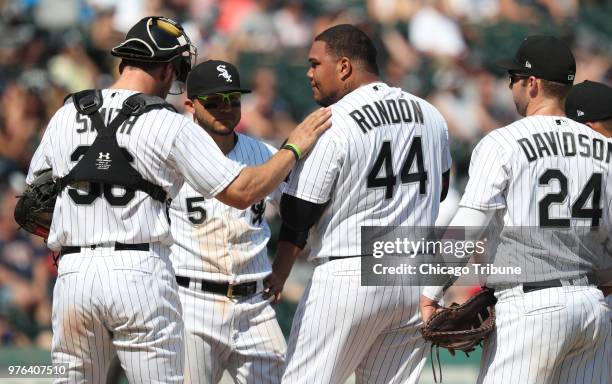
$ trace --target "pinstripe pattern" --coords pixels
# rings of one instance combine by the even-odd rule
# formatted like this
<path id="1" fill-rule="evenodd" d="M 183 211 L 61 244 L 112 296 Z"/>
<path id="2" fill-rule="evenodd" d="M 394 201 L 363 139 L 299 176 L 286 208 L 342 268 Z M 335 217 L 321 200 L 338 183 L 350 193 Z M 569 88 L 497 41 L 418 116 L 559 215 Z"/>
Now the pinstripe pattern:
<path id="1" fill-rule="evenodd" d="M 487 341 L 483 353 L 483 368 L 478 379 L 479 383 L 609 383 L 610 379 L 609 361 L 612 354 L 612 334 L 609 318 L 609 308 L 605 307 L 602 293 L 595 287 L 572 287 L 550 288 L 525 294 L 520 287 L 505 290 L 497 296 L 499 300 L 496 306 L 496 330 Z"/>
<path id="2" fill-rule="evenodd" d="M 263 215 L 264 205 L 259 204 L 245 210 L 239 210 L 223 204 L 215 199 L 193 200 L 192 206 L 199 207 L 205 210 L 206 219 L 195 225 L 192 220 L 198 221 L 201 217 L 200 213 L 188 209 L 187 199 L 202 197 L 192 186 L 186 183 L 172 202 L 170 209 L 171 230 L 174 241 L 172 248 L 172 259 L 177 275 L 208 280 L 228 282 L 239 282 L 263 279 L 271 270 L 266 247 L 270 237 L 270 229 Z M 252 166 L 264 164 L 276 151 L 273 147 L 238 133 L 238 140 L 235 147 L 226 156 L 243 165 Z M 279 189 L 272 195 L 266 198 L 265 202 L 277 205 L 281 194 Z"/>
<path id="3" fill-rule="evenodd" d="M 223 371 L 227 370 L 237 383 L 279 383 L 284 365 L 286 347 L 284 337 L 276 319 L 275 313 L 269 303 L 258 294 L 239 300 L 231 300 L 225 296 L 199 291 L 193 288 L 179 287 L 179 295 L 184 309 L 185 333 L 185 383 L 218 383 L 222 377 Z"/>
<path id="4" fill-rule="evenodd" d="M 131 383 L 182 383 L 183 357 L 182 343 L 183 326 L 176 284 L 168 256 L 168 248 L 155 244 L 150 252 L 128 251 L 117 252 L 111 247 L 99 247 L 94 250 L 87 249 L 78 254 L 70 254 L 63 256 L 58 269 L 58 279 L 54 288 L 52 357 L 54 363 L 69 363 L 69 374 L 67 379 L 54 381 L 60 383 L 105 382 L 108 367 L 114 356 L 118 355 Z"/>
<path id="5" fill-rule="evenodd" d="M 209 136 L 187 118 L 167 110 L 153 110 L 143 115 L 128 129 L 120 128 L 117 135 L 118 143 L 135 157 L 133 166 L 144 178 L 161 186 L 173 197 L 186 179 L 207 197 L 211 197 L 225 188 L 238 174 L 241 168 L 224 156 Z M 71 245 L 81 246 L 113 242 L 134 243 L 159 242 L 169 244 L 171 240 L 164 204 L 152 199 L 145 192 L 135 191 L 135 197 L 125 206 L 110 206 L 105 199 L 99 198 L 89 205 L 76 205 L 68 195 L 69 188 L 65 188 L 56 204 L 48 244 L 51 249 L 58 250 L 60 246 Z M 76 163 L 69 159 L 76 147 L 93 143 L 96 134 L 87 118 L 79 117 L 72 104 L 67 104 L 54 115 L 32 160 L 26 182 L 31 183 L 35 172 L 47 168 L 52 168 L 54 177 L 64 177 Z M 135 92 L 120 90 L 103 90 L 104 110 L 112 109 L 113 113 L 107 115 L 106 121 L 113 118 L 125 99 Z M 88 191 L 88 185 L 81 185 L 78 191 L 85 195 Z M 119 197 L 123 192 L 123 188 L 115 187 L 115 192 Z"/>
<path id="6" fill-rule="evenodd" d="M 539 208 L 545 196 L 559 193 L 562 188 L 561 180 L 542 184 L 541 177 L 551 169 L 559 171 L 567 178 L 567 194 L 563 201 L 548 205 L 548 217 L 556 219 L 569 219 L 567 225 L 578 231 L 590 229 L 591 219 L 574 218 L 572 206 L 578 199 L 589 179 L 596 173 L 602 174 L 600 206 L 602 211 L 599 226 L 610 226 L 612 211 L 612 192 L 610 178 L 611 163 L 606 154 L 611 141 L 588 127 L 565 118 L 550 116 L 530 116 L 491 133 L 481 140 L 473 153 L 470 168 L 470 178 L 460 205 L 483 210 L 495 209 L 498 222 L 503 224 L 495 257 L 496 263 L 523 267 L 523 281 L 544 281 L 558 278 L 573 279 L 586 272 L 603 268 L 611 261 L 586 258 L 575 245 L 577 238 L 570 236 L 546 236 L 548 232 L 532 230 L 542 224 L 543 216 Z M 610 321 L 610 308 L 606 305 L 601 291 L 592 286 L 572 286 L 544 289 L 523 293 L 522 285 L 506 288 L 512 282 L 490 276 L 486 285 L 497 287 L 496 294 L 499 300 L 496 306 L 497 322 L 495 332 L 485 345 L 478 383 L 609 383 L 612 352 L 612 329 Z M 592 207 L 592 191 L 587 207 Z M 529 150 L 527 140 L 536 152 Z M 572 152 L 572 141 L 576 144 Z"/>
<path id="7" fill-rule="evenodd" d="M 286 193 L 317 203 L 330 202 L 324 214 L 310 231 L 309 243 L 311 247 L 310 258 L 317 266 L 295 314 L 287 352 L 287 365 L 283 378 L 285 383 L 342 383 L 355 371 L 357 383 L 416 383 L 425 362 L 426 347 L 416 328 L 420 321 L 418 310 L 420 287 L 406 286 L 405 281 L 386 287 L 360 286 L 360 258 L 349 258 L 326 262 L 329 256 L 352 256 L 361 254 L 361 226 L 432 226 L 438 213 L 442 173 L 451 167 L 446 123 L 437 110 L 427 102 L 383 83 L 374 83 L 360 87 L 332 106 L 332 127 L 321 137 L 308 157 L 298 165 L 292 174 Z M 387 198 L 387 188 L 367 188 L 367 181 L 384 142 L 390 142 L 392 167 L 396 179 L 391 198 Z M 423 166 L 428 175 L 424 193 L 420 193 L 419 183 L 400 183 L 400 171 L 407 160 L 410 147 L 417 136 L 422 140 Z M 376 102 L 380 104 L 390 106 L 405 105 L 403 121 L 377 114 Z M 366 119 L 371 129 L 357 122 L 350 114 Z M 417 172 L 414 163 L 411 171 Z"/>
<path id="8" fill-rule="evenodd" d="M 286 347 L 284 337 L 269 302 L 263 299 L 259 293 L 242 300 L 233 301 L 224 296 L 200 291 L 196 285 L 189 288 L 180 287 L 179 296 L 184 308 L 186 361 L 185 383 L 218 383 L 226 368 L 237 383 L 278 383 L 282 374 Z M 270 229 L 264 217 L 265 204 L 256 204 L 247 210 L 239 210 L 225 205 L 215 199 L 198 199 L 202 196 L 186 183 L 173 201 L 170 208 L 171 230 L 174 240 L 171 257 L 177 275 L 192 278 L 226 282 L 262 281 L 271 270 L 266 247 L 270 237 Z M 236 146 L 226 155 L 231 159 L 245 165 L 252 166 L 264 163 L 277 151 L 273 148 L 247 136 L 239 134 Z M 266 203 L 279 204 L 280 189 L 266 199 Z M 201 212 L 198 208 L 205 209 L 205 218 Z M 260 285 L 258 293 L 264 289 Z"/>
<path id="9" fill-rule="evenodd" d="M 342 383 L 355 371 L 357 383 L 416 383 L 425 362 L 427 349 L 417 327 L 420 323 L 418 308 L 420 287 L 403 286 L 401 281 L 395 286 L 377 287 L 360 285 L 360 258 L 349 258 L 325 263 L 315 268 L 314 273 L 295 314 L 287 351 L 287 367 L 283 377 L 283 383 Z"/>
<path id="10" fill-rule="evenodd" d="M 312 248 L 309 258 L 357 255 L 361 253 L 361 226 L 393 226 L 404 225 L 425 226 L 432 225 L 437 217 L 441 190 L 441 174 L 450 168 L 451 163 L 446 123 L 437 110 L 427 102 L 396 88 L 389 87 L 382 83 L 377 83 L 357 89 L 332 106 L 332 127 L 323 134 L 307 158 L 298 164 L 292 174 L 286 193 L 314 203 L 323 203 L 331 199 L 330 205 L 310 234 L 309 242 Z M 429 175 L 425 195 L 420 195 L 418 183 L 401 184 L 397 179 L 392 199 L 385 199 L 385 189 L 367 188 L 366 180 L 384 141 L 391 141 L 394 172 L 398 175 L 408 156 L 408 150 L 415 136 L 421 136 L 425 167 Z M 385 124 L 364 134 L 349 114 L 353 110 L 380 100 L 393 100 L 397 102 L 401 99 L 417 103 L 422 109 L 424 125 L 413 122 L 401 122 L 397 124 Z"/>
<path id="11" fill-rule="evenodd" d="M 64 255 L 59 262 L 59 277 L 54 288 L 52 357 L 54 363 L 67 362 L 71 365 L 68 382 L 104 382 L 109 363 L 117 354 L 131 383 L 167 383 L 183 381 L 184 360 L 182 311 L 169 255 L 170 232 L 165 205 L 139 191 L 123 206 L 111 205 L 105 191 L 85 204 L 82 198 L 92 190 L 88 182 L 63 190 L 56 203 L 48 244 L 51 249 L 58 250 L 63 246 L 81 246 L 81 253 Z M 133 167 L 146 179 L 161 186 L 172 196 L 176 194 L 186 178 L 204 196 L 210 197 L 222 190 L 237 176 L 243 166 L 227 159 L 207 134 L 183 116 L 167 110 L 154 110 L 141 115 L 136 121 L 129 119 L 118 129 L 117 138 L 120 147 L 124 147 L 134 158 Z M 79 146 L 90 146 L 97 134 L 88 118 L 78 115 L 73 105 L 68 103 L 54 115 L 32 160 L 27 178 L 29 184 L 39 170 L 51 167 L 56 178 L 66 175 L 78 160 L 71 157 Z M 124 90 L 103 90 L 104 104 L 100 111 L 107 123 L 114 118 L 123 101 L 135 92 Z M 114 251 L 114 242 L 150 244 L 151 251 Z M 110 187 L 111 197 L 120 197 L 126 192 L 122 187 Z M 85 248 L 86 245 L 97 245 L 97 249 Z M 75 188 L 79 196 L 71 196 Z"/>

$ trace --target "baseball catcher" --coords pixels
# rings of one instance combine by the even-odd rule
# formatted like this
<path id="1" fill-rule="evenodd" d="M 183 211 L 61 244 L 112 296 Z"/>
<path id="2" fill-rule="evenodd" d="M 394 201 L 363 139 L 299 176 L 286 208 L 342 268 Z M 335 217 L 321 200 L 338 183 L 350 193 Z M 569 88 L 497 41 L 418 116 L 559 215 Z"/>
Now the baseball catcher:
<path id="1" fill-rule="evenodd" d="M 57 185 L 53 179 L 51 169 L 46 169 L 39 173 L 35 180 L 28 186 L 20 197 L 15 209 L 14 216 L 16 222 L 28 232 L 47 239 L 52 220 L 53 212 L 58 192 Z"/>

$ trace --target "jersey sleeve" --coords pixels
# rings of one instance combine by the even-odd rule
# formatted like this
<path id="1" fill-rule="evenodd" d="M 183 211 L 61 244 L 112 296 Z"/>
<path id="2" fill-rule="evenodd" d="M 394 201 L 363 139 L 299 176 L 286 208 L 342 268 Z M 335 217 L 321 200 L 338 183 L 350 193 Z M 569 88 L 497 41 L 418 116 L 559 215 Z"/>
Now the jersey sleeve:
<path id="1" fill-rule="evenodd" d="M 226 157 L 207 133 L 192 122 L 188 121 L 177 134 L 169 155 L 169 160 L 175 168 L 196 191 L 206 198 L 212 198 L 227 187 L 238 175 L 245 166 Z"/>
<path id="2" fill-rule="evenodd" d="M 459 205 L 480 210 L 489 210 L 502 209 L 506 207 L 505 193 L 510 177 L 510 168 L 506 152 L 501 144 L 490 134 L 482 139 L 473 151 L 469 169 L 469 180 L 462 198 Z"/>
<path id="3" fill-rule="evenodd" d="M 329 131 L 321 136 L 312 150 L 296 167 L 291 174 L 284 193 L 288 194 L 309 202 L 320 204 L 327 202 L 330 198 L 333 186 L 338 175 L 342 161 L 343 151 L 339 144 L 331 138 L 332 136 Z"/>
<path id="4" fill-rule="evenodd" d="M 53 168 L 50 161 L 50 151 L 51 147 L 50 140 L 50 131 L 53 125 L 54 119 L 52 119 L 49 124 L 38 147 L 35 152 L 31 160 L 30 165 L 26 179 L 26 184 L 31 184 L 39 173 L 44 170 Z"/>
<path id="5" fill-rule="evenodd" d="M 278 208 L 280 207 L 280 203 L 282 196 L 287 187 L 287 180 L 284 180 L 269 196 L 269 202 L 274 206 Z M 267 156 L 267 161 L 279 151 L 270 145 L 265 143 L 262 143 L 265 152 Z"/>

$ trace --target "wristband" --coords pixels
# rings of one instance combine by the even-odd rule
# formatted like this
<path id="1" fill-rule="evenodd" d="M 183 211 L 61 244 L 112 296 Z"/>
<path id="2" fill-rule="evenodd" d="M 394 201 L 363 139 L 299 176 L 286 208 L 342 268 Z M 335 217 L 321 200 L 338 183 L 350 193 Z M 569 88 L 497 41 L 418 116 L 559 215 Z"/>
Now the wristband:
<path id="1" fill-rule="evenodd" d="M 291 151 L 294 155 L 296 159 L 296 161 L 299 161 L 301 158 L 301 152 L 298 147 L 295 144 L 287 143 L 281 147 L 281 149 L 285 149 Z"/>

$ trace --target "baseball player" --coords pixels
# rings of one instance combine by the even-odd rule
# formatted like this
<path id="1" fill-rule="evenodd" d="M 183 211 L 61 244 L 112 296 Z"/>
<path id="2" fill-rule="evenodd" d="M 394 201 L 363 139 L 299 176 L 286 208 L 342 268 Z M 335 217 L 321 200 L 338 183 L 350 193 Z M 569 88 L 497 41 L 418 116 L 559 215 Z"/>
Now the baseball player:
<path id="1" fill-rule="evenodd" d="M 590 259 L 583 250 L 592 245 L 581 241 L 577 234 L 610 229 L 612 194 L 610 177 L 612 145 L 609 139 L 586 126 L 565 117 L 563 102 L 571 88 L 576 68 L 574 58 L 568 47 L 557 38 L 546 36 L 529 36 L 522 43 L 513 59 L 502 63 L 510 75 L 510 87 L 517 110 L 525 118 L 486 135 L 473 151 L 469 173 L 470 177 L 458 211 L 450 225 L 484 227 L 492 219 L 501 229 L 493 259 L 525 269 L 520 276 L 488 276 L 487 285 L 495 289 L 496 303 L 496 329 L 485 344 L 478 383 L 609 383 L 610 350 L 612 333 L 608 319 L 610 309 L 604 303 L 603 293 L 595 285 L 591 274 L 606 266 L 610 259 Z M 421 299 L 422 320 L 427 321 L 436 309 L 442 293 L 441 287 L 427 287 Z"/>
<path id="2" fill-rule="evenodd" d="M 175 276 L 169 258 L 171 239 L 166 209 L 167 198 L 175 196 L 186 180 L 203 196 L 218 199 L 229 205 L 246 208 L 259 201 L 276 189 L 296 162 L 295 147 L 305 153 L 319 134 L 329 126 L 329 111 L 319 110 L 305 120 L 287 139 L 295 148 L 281 150 L 266 163 L 256 167 L 247 167 L 225 157 L 208 134 L 190 120 L 174 112 L 164 100 L 175 79 L 183 82 L 197 53 L 179 24 L 165 17 L 146 17 L 131 27 L 124 42 L 112 49 L 112 54 L 122 59 L 119 67 L 120 77 L 109 89 L 76 93 L 52 118 L 31 163 L 26 182 L 31 183 L 42 170 L 51 168 L 60 190 L 55 206 L 47 245 L 59 253 L 58 279 L 54 288 L 52 359 L 54 364 L 67 363 L 68 375 L 56 382 L 104 382 L 111 359 L 117 354 L 131 383 L 182 383 L 184 365 L 183 326 Z"/>
<path id="3" fill-rule="evenodd" d="M 404 285 L 388 286 L 361 286 L 361 226 L 433 226 L 441 198 L 446 192 L 442 184 L 443 175 L 447 181 L 451 164 L 446 123 L 439 112 L 427 102 L 398 88 L 390 87 L 379 80 L 375 48 L 367 35 L 352 25 L 337 25 L 316 36 L 309 53 L 310 68 L 307 73 L 316 103 L 333 109 L 332 127 L 320 140 L 311 153 L 293 172 L 281 202 L 282 227 L 277 257 L 273 266 L 273 274 L 265 281 L 272 294 L 278 295 L 296 257 L 308 240 L 311 248 L 309 258 L 316 267 L 295 315 L 288 344 L 287 363 L 282 383 L 342 383 L 354 372 L 358 383 L 416 383 L 425 362 L 426 349 L 417 329 L 419 323 L 418 306 L 420 287 Z"/>
<path id="4" fill-rule="evenodd" d="M 588 80 L 574 86 L 571 90 L 565 102 L 565 109 L 567 117 L 587 125 L 607 138 L 612 138 L 612 87 L 602 83 L 590 81 Z"/>
<path id="5" fill-rule="evenodd" d="M 565 102 L 565 109 L 567 117 L 579 122 L 587 125 L 592 129 L 607 137 L 609 143 L 612 136 L 612 87 L 602 83 L 586 81 L 573 86 Z M 612 281 L 606 282 L 602 276 L 602 281 L 600 288 L 603 292 L 609 307 L 612 308 Z M 612 270 L 607 270 L 607 276 L 612 280 Z M 612 321 L 612 311 L 610 311 L 610 317 Z M 612 364 L 610 368 L 612 370 Z"/>
<path id="6" fill-rule="evenodd" d="M 237 383 L 279 383 L 282 373 L 286 348 L 285 340 L 269 300 L 262 299 L 263 279 L 271 270 L 266 248 L 270 235 L 270 229 L 264 215 L 267 203 L 280 201 L 280 190 L 245 209 L 236 209 L 204 196 L 185 183 L 170 206 L 171 233 L 174 239 L 171 258 L 176 273 L 185 326 L 186 370 L 185 383 L 218 383 L 226 368 Z M 271 146 L 233 131 L 241 118 L 240 95 L 251 91 L 241 87 L 238 70 L 231 64 L 223 61 L 210 60 L 196 66 L 188 75 L 186 109 L 194 115 L 194 119 L 212 138 L 227 157 L 241 164 L 253 166 L 265 163 L 276 151 Z"/>

